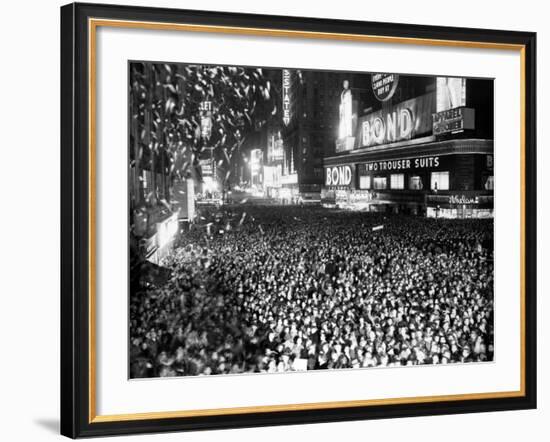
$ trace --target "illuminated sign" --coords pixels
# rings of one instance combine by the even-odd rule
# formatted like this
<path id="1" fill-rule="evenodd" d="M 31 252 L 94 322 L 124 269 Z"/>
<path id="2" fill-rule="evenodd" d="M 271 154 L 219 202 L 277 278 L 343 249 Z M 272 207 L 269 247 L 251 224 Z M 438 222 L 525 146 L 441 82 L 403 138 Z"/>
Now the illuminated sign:
<path id="1" fill-rule="evenodd" d="M 450 77 L 437 77 L 436 84 L 437 95 L 436 112 L 439 112 L 458 107 L 465 106 L 466 104 L 466 78 Z"/>
<path id="2" fill-rule="evenodd" d="M 380 101 L 386 101 L 390 99 L 394 94 L 398 84 L 399 75 L 395 74 L 390 74 L 379 73 L 375 74 L 372 74 L 371 79 L 372 85 L 372 89 L 376 98 Z"/>
<path id="3" fill-rule="evenodd" d="M 212 102 L 210 101 L 204 101 L 200 103 L 199 108 L 201 111 L 206 112 L 211 112 L 212 110 Z"/>
<path id="4" fill-rule="evenodd" d="M 212 129 L 212 118 L 209 116 L 202 116 L 200 120 L 201 124 L 201 135 L 202 137 L 207 139 L 210 137 Z"/>
<path id="5" fill-rule="evenodd" d="M 276 166 L 263 166 L 264 182 L 264 187 L 280 187 L 281 170 L 281 166 L 280 165 Z"/>
<path id="6" fill-rule="evenodd" d="M 335 142 L 336 152 L 351 151 L 355 146 L 355 138 L 353 135 L 356 129 L 357 119 L 357 101 L 353 101 L 352 93 L 350 89 L 348 80 L 343 80 L 343 89 L 340 96 L 339 115 L 339 120 L 338 137 Z"/>
<path id="7" fill-rule="evenodd" d="M 211 135 L 212 127 L 212 101 L 204 101 L 199 104 L 200 114 L 201 132 L 201 136 L 208 139 Z"/>
<path id="8" fill-rule="evenodd" d="M 353 150 L 355 143 L 355 138 L 353 137 L 346 137 L 341 139 L 337 139 L 335 142 L 336 152 L 341 152 Z"/>
<path id="9" fill-rule="evenodd" d="M 383 144 L 410 138 L 413 128 L 413 114 L 411 110 L 403 108 L 398 112 L 394 111 L 385 115 L 376 116 L 371 120 L 364 120 L 362 126 L 362 145 L 367 146 L 378 144 Z"/>
<path id="10" fill-rule="evenodd" d="M 442 205 L 468 205 L 491 206 L 494 204 L 494 199 L 493 195 L 485 195 L 463 194 L 456 193 L 454 194 L 432 195 L 427 195 L 427 202 L 431 205 L 441 204 Z"/>
<path id="11" fill-rule="evenodd" d="M 291 101 L 290 97 L 291 81 L 291 72 L 287 69 L 282 69 L 282 100 L 283 120 L 284 124 L 288 126 L 291 120 Z"/>
<path id="12" fill-rule="evenodd" d="M 270 161 L 278 161 L 283 160 L 284 156 L 284 149 L 283 140 L 281 139 L 275 139 L 275 136 L 272 136 L 270 144 L 270 153 L 269 157 Z"/>
<path id="13" fill-rule="evenodd" d="M 352 106 L 352 94 L 349 88 L 349 84 L 348 80 L 344 80 L 343 85 L 343 90 L 341 94 L 340 101 L 339 114 L 340 118 L 339 129 L 339 138 L 342 139 L 346 137 L 351 137 L 353 129 L 352 126 L 353 111 Z"/>
<path id="14" fill-rule="evenodd" d="M 204 177 L 209 177 L 213 176 L 214 170 L 213 164 L 213 160 L 209 159 L 202 159 L 198 161 L 201 168 L 203 178 Z"/>
<path id="15" fill-rule="evenodd" d="M 419 136 L 431 134 L 432 128 L 432 117 L 435 95 L 432 93 L 427 94 L 369 114 L 362 118 L 359 125 L 360 129 L 359 140 L 360 138 L 360 147 L 365 147 L 388 144 L 399 141 L 412 139 Z"/>
<path id="16" fill-rule="evenodd" d="M 179 225 L 177 213 L 175 213 L 164 221 L 157 224 L 157 235 L 156 233 L 157 241 L 157 246 L 160 248 L 164 247 L 167 244 L 173 239 L 178 231 L 178 227 Z"/>
<path id="17" fill-rule="evenodd" d="M 366 164 L 359 165 L 360 170 L 360 174 L 369 172 L 388 171 L 431 168 L 436 168 L 440 166 L 440 156 L 430 156 L 428 157 L 422 157 L 406 159 L 392 160 L 388 160 L 365 163 Z"/>
<path id="18" fill-rule="evenodd" d="M 252 149 L 250 155 L 250 164 L 251 172 L 253 175 L 259 172 L 260 168 L 261 159 L 262 155 L 262 151 L 259 149 Z"/>
<path id="19" fill-rule="evenodd" d="M 468 197 L 464 195 L 459 196 L 457 195 L 453 195 L 449 197 L 449 203 L 452 204 L 479 204 L 479 200 L 477 196 L 473 197 Z"/>
<path id="20" fill-rule="evenodd" d="M 325 168 L 325 186 L 351 186 L 353 176 L 352 167 L 348 165 L 342 166 L 329 167 Z"/>
<path id="21" fill-rule="evenodd" d="M 298 182 L 298 175 L 295 173 L 287 175 L 282 175 L 280 178 L 280 183 L 284 185 L 293 184 L 297 184 Z"/>
<path id="22" fill-rule="evenodd" d="M 475 129 L 475 109 L 461 107 L 459 108 L 455 108 L 439 112 L 433 114 L 433 135 L 439 135 L 447 133 L 452 133 L 461 132 L 467 129 Z"/>

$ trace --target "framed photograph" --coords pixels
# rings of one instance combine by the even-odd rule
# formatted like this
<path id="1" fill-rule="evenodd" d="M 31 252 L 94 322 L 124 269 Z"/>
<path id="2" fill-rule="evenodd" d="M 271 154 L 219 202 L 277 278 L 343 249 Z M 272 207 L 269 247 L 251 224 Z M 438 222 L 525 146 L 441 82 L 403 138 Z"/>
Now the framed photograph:
<path id="1" fill-rule="evenodd" d="M 536 408 L 536 250 L 535 33 L 87 4 L 70 4 L 61 9 L 61 433 L 69 437 L 228 428 Z"/>

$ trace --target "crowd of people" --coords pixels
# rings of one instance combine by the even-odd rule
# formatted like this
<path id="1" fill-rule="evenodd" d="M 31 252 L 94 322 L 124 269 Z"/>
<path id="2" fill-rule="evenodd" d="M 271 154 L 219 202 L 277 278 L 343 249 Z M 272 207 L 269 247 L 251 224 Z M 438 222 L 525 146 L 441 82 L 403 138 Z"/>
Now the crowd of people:
<path id="1" fill-rule="evenodd" d="M 367 367 L 491 361 L 493 356 L 493 220 L 438 220 L 410 216 L 328 210 L 318 207 L 248 207 L 215 208 L 179 238 L 180 243 L 162 264 L 172 272 L 165 284 L 138 288 L 130 296 L 130 372 L 132 378 Z"/>

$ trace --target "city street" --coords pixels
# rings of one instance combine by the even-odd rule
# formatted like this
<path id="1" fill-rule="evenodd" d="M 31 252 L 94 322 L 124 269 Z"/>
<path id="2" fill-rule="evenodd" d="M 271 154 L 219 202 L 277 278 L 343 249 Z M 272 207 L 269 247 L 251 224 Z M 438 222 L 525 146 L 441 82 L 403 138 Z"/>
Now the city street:
<path id="1" fill-rule="evenodd" d="M 130 68 L 129 200 L 130 204 L 130 377 L 137 378 L 299 371 L 308 370 L 484 362 L 493 360 L 493 259 L 494 217 L 493 81 L 487 79 L 350 72 L 328 72 L 298 69 L 132 62 Z"/>

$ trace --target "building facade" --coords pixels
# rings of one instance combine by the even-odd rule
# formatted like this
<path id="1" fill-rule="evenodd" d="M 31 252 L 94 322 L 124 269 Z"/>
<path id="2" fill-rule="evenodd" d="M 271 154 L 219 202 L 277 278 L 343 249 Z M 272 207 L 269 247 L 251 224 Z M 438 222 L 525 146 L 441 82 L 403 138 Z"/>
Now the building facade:
<path id="1" fill-rule="evenodd" d="M 335 152 L 335 143 L 338 138 L 339 128 L 339 107 L 343 81 L 347 81 L 356 98 L 362 97 L 364 93 L 366 76 L 359 74 L 350 75 L 338 72 L 295 70 L 283 69 L 281 82 L 282 86 L 282 123 L 280 132 L 283 150 L 281 185 L 283 196 L 294 201 L 311 202 L 319 202 L 323 185 L 323 158 Z M 352 103 L 354 109 L 358 108 L 358 99 Z"/>
<path id="2" fill-rule="evenodd" d="M 370 74 L 371 90 L 360 103 L 359 109 L 365 109 L 363 114 L 341 110 L 347 104 L 343 98 L 340 104 L 340 125 L 352 113 L 358 124 L 347 121 L 348 133 L 340 131 L 334 154 L 326 155 L 323 161 L 324 175 L 322 201 L 325 205 L 384 212 L 417 214 L 432 217 L 461 218 L 493 216 L 494 163 L 493 126 L 493 81 L 489 80 L 437 77 L 399 76 L 395 74 Z"/>

